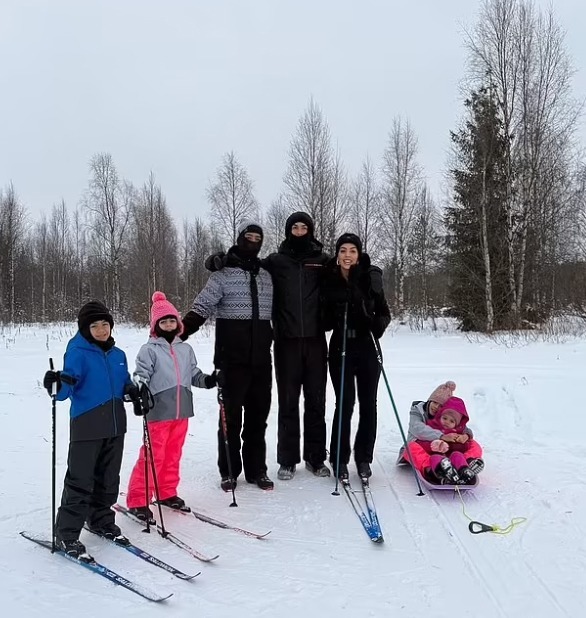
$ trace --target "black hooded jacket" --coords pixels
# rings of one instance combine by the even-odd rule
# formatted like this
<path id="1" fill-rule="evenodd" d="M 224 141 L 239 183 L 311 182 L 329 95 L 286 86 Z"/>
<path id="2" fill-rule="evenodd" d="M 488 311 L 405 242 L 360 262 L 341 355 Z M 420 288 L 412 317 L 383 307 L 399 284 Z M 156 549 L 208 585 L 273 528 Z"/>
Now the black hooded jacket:
<path id="1" fill-rule="evenodd" d="M 325 274 L 322 290 L 322 317 L 325 330 L 333 330 L 335 334 L 342 334 L 345 307 L 348 302 L 347 328 L 357 336 L 370 337 L 370 330 L 376 338 L 380 338 L 390 322 L 390 311 L 385 296 L 382 281 L 382 273 L 381 269 L 371 264 L 369 256 L 363 253 L 358 264 L 351 269 L 349 279 L 344 279 L 334 259 L 330 261 L 325 269 Z"/>

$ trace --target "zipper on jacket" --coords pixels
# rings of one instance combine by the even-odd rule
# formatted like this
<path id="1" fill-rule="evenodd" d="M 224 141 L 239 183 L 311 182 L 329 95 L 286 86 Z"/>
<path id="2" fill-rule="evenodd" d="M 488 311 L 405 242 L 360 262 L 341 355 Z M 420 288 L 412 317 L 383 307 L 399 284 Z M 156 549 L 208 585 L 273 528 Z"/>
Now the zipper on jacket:
<path id="1" fill-rule="evenodd" d="M 172 344 L 168 344 L 170 345 L 170 353 L 174 363 L 176 374 L 177 381 L 176 394 L 176 419 L 179 420 L 180 416 L 180 390 L 181 386 L 180 381 L 180 373 L 177 358 L 172 346 Z"/>
<path id="2" fill-rule="evenodd" d="M 112 412 L 114 428 L 114 434 L 118 436 L 118 431 L 117 426 L 115 408 L 115 397 L 114 390 L 110 368 L 108 361 L 108 355 L 109 351 L 104 352 L 104 358 L 108 375 L 110 386 L 112 398 Z"/>
<path id="3" fill-rule="evenodd" d="M 300 310 L 301 332 L 301 337 L 304 338 L 304 327 L 303 306 L 303 296 L 302 291 L 303 285 L 303 263 L 299 261 L 299 292 Z"/>

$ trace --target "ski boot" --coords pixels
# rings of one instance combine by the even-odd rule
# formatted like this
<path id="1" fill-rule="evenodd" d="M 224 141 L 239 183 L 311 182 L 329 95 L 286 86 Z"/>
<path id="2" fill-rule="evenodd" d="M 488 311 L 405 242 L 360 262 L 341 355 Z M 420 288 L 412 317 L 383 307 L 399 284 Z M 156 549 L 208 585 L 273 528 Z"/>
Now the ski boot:
<path id="1" fill-rule="evenodd" d="M 369 463 L 367 462 L 356 463 L 359 476 L 363 481 L 369 479 L 372 475 L 372 471 Z"/>
<path id="2" fill-rule="evenodd" d="M 305 468 L 315 476 L 322 478 L 330 477 L 331 473 L 329 469 L 323 462 L 315 465 L 310 462 L 308 460 L 305 464 Z"/>
<path id="3" fill-rule="evenodd" d="M 89 527 L 90 531 L 95 534 L 122 546 L 126 546 L 130 545 L 129 539 L 122 535 L 120 528 L 116 524 L 112 523 L 102 527 Z"/>
<path id="4" fill-rule="evenodd" d="M 68 540 L 60 539 L 56 536 L 55 541 L 55 548 L 69 556 L 82 562 L 90 563 L 94 561 L 93 557 L 87 553 L 85 546 L 78 539 Z"/>
<path id="5" fill-rule="evenodd" d="M 248 476 L 246 479 L 248 483 L 255 484 L 262 490 L 274 490 L 274 484 L 272 480 L 265 474 L 267 473 L 263 473 L 253 478 Z"/>
<path id="6" fill-rule="evenodd" d="M 158 501 L 158 503 L 169 508 L 180 511 L 189 513 L 191 511 L 190 507 L 186 505 L 185 501 L 181 498 L 176 495 L 171 497 L 164 499 Z"/>
<path id="7" fill-rule="evenodd" d="M 138 519 L 150 525 L 156 525 L 156 521 L 152 512 L 149 507 L 145 506 L 135 507 L 128 509 L 129 513 L 134 516 Z"/>
<path id="8" fill-rule="evenodd" d="M 226 476 L 227 477 L 222 477 L 220 485 L 222 490 L 225 492 L 229 492 L 236 488 L 237 484 L 237 480 Z"/>
<path id="9" fill-rule="evenodd" d="M 296 471 L 296 465 L 287 466 L 285 465 L 281 465 L 278 471 L 277 475 L 279 480 L 287 481 L 293 479 Z"/>

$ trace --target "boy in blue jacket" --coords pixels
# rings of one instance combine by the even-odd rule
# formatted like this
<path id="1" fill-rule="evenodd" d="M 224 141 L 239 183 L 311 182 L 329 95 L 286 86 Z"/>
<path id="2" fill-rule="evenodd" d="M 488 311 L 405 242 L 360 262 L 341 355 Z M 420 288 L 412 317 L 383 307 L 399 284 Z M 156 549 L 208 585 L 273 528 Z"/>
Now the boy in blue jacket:
<path id="1" fill-rule="evenodd" d="M 126 415 L 123 403 L 125 394 L 132 400 L 138 400 L 138 388 L 131 383 L 125 353 L 116 346 L 111 334 L 114 321 L 109 311 L 100 301 L 90 301 L 81 308 L 78 315 L 78 333 L 69 341 L 64 357 L 63 371 L 47 371 L 42 383 L 51 395 L 55 383 L 59 402 L 70 398 L 70 437 L 68 463 L 61 502 L 55 526 L 55 541 L 59 549 L 76 558 L 87 561 L 92 560 L 78 537 L 86 520 L 91 530 L 120 544 L 129 543 L 115 523 L 115 514 L 111 507 L 117 501 L 126 424 Z"/>

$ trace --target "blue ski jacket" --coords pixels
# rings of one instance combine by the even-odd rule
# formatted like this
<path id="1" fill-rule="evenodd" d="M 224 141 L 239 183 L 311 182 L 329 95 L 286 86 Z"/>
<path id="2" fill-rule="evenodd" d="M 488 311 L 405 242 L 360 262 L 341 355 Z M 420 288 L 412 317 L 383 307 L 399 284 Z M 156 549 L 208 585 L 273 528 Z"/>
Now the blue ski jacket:
<path id="1" fill-rule="evenodd" d="M 60 401 L 71 399 L 70 416 L 70 441 L 92 440 L 113 437 L 125 434 L 127 421 L 123 401 L 126 386 L 131 384 L 125 352 L 115 346 L 106 352 L 96 345 L 89 342 L 78 332 L 69 342 L 64 356 L 63 373 L 75 378 L 76 383 L 72 386 L 63 382 L 55 398 Z"/>

